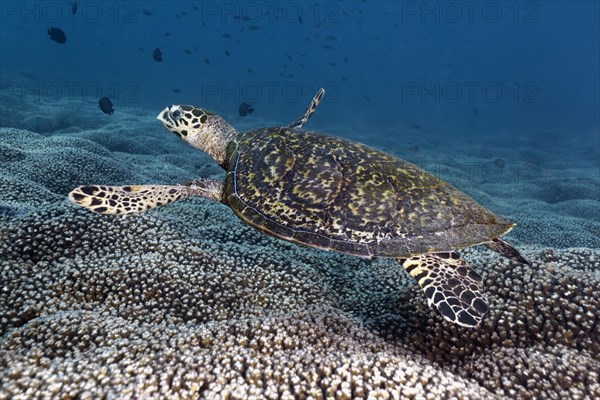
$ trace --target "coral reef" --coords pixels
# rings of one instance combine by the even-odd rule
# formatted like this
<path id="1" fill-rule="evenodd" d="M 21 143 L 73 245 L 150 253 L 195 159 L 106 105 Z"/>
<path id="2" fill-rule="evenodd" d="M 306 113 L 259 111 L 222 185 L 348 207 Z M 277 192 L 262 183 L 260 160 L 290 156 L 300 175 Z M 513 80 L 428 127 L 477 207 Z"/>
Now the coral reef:
<path id="1" fill-rule="evenodd" d="M 175 182 L 196 174 L 220 176 L 198 152 L 180 153 L 176 144 L 166 143 L 164 153 L 151 155 L 142 148 L 135 155 L 112 151 L 82 135 L 45 136 L 23 130 L 2 128 L 0 136 L 0 398 L 72 397 L 235 398 L 482 398 L 600 398 L 600 250 L 573 246 L 577 239 L 564 236 L 565 249 L 551 249 L 538 242 L 518 246 L 534 266 L 517 265 L 482 248 L 465 249 L 463 256 L 483 277 L 491 310 L 477 330 L 451 325 L 427 306 L 418 285 L 392 260 L 367 260 L 300 247 L 269 237 L 243 225 L 225 206 L 194 198 L 146 213 L 124 217 L 102 217 L 68 204 L 65 194 L 74 185 L 89 183 Z M 555 215 L 544 213 L 544 200 L 518 212 L 538 211 L 545 219 L 514 231 L 547 227 Z M 496 199 L 498 208 L 510 210 L 525 203 L 509 195 Z M 564 212 L 560 217 L 573 227 L 581 219 Z M 134 149 L 140 137 L 129 138 Z"/>

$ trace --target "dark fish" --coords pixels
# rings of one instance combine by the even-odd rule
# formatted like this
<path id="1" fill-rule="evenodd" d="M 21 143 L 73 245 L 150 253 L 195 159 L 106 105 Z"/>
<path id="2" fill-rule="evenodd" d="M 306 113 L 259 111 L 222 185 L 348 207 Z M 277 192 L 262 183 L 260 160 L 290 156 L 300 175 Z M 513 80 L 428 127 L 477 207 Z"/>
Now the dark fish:
<path id="1" fill-rule="evenodd" d="M 338 40 L 337 37 L 331 35 L 327 35 L 329 36 L 326 36 L 326 39 L 329 41 L 336 41 Z"/>
<path id="2" fill-rule="evenodd" d="M 163 61 L 162 57 L 162 53 L 160 49 L 158 48 L 156 48 L 153 53 L 153 59 L 158 62 L 162 62 Z"/>
<path id="3" fill-rule="evenodd" d="M 188 15 L 186 11 L 183 11 L 179 14 L 182 16 L 187 16 Z"/>
<path id="4" fill-rule="evenodd" d="M 249 30 L 256 31 L 260 30 L 260 27 L 256 25 L 252 25 L 248 27 Z"/>
<path id="5" fill-rule="evenodd" d="M 253 72 L 251 68 L 248 67 L 247 70 L 250 74 L 251 73 Z"/>
<path id="6" fill-rule="evenodd" d="M 303 22 L 303 20 L 301 16 L 298 17 L 298 21 L 301 25 Z"/>
<path id="7" fill-rule="evenodd" d="M 183 51 L 185 52 L 183 53 L 190 55 L 192 54 L 191 50 L 187 49 Z"/>
<path id="8" fill-rule="evenodd" d="M 212 64 L 210 63 L 210 59 L 208 57 L 204 59 L 204 63 L 208 65 Z"/>
<path id="9" fill-rule="evenodd" d="M 364 95 L 363 96 L 363 97 L 365 100 L 370 102 L 371 100 L 368 96 Z"/>
<path id="10" fill-rule="evenodd" d="M 171 36 L 171 33 L 170 32 L 166 32 L 165 31 L 164 36 L 167 37 Z"/>
<path id="11" fill-rule="evenodd" d="M 502 170 L 505 166 L 505 161 L 502 159 L 499 158 L 494 161 L 494 163 L 495 165 Z"/>
<path id="12" fill-rule="evenodd" d="M 411 124 L 411 127 L 415 129 L 419 129 L 421 128 L 420 125 L 416 124 Z"/>
<path id="13" fill-rule="evenodd" d="M 336 67 L 336 63 L 332 62 L 329 62 L 328 65 L 332 67 Z"/>
<path id="14" fill-rule="evenodd" d="M 228 33 L 225 33 L 221 35 L 223 38 L 232 38 L 232 35 Z"/>
<path id="15" fill-rule="evenodd" d="M 151 16 L 152 14 L 152 12 L 146 10 L 142 10 L 143 14 L 147 16 Z"/>
<path id="16" fill-rule="evenodd" d="M 323 45 L 320 47 L 330 50 L 334 48 L 333 46 L 329 44 L 324 44 L 326 45 Z"/>
<path id="17" fill-rule="evenodd" d="M 254 110 L 250 104 L 243 102 L 242 102 L 239 107 L 238 112 L 239 110 L 239 115 L 243 117 L 247 115 L 252 113 Z"/>
<path id="18" fill-rule="evenodd" d="M 230 55 L 230 54 L 226 49 L 225 51 L 225 55 L 229 57 Z"/>
<path id="19" fill-rule="evenodd" d="M 287 53 L 285 53 L 286 56 L 290 61 L 293 60 L 293 59 L 291 55 Z"/>
<path id="20" fill-rule="evenodd" d="M 181 93 L 181 90 L 177 88 L 175 88 L 171 90 L 175 93 Z"/>
<path id="21" fill-rule="evenodd" d="M 112 115 L 114 112 L 113 105 L 109 98 L 107 97 L 101 97 L 99 101 L 99 106 L 102 111 L 107 114 Z"/>
<path id="22" fill-rule="evenodd" d="M 341 78 L 342 81 L 346 82 L 348 80 L 347 77 L 343 76 Z"/>
<path id="23" fill-rule="evenodd" d="M 67 38 L 66 39 L 66 34 L 62 30 L 58 28 L 50 27 L 47 33 L 50 37 L 50 39 L 58 43 L 63 44 L 66 42 Z"/>
<path id="24" fill-rule="evenodd" d="M 71 4 L 71 10 L 73 15 L 75 15 L 77 11 L 77 2 L 75 1 L 74 0 Z"/>
<path id="25" fill-rule="evenodd" d="M 478 115 L 478 110 L 477 108 L 473 108 L 472 111 L 472 112 L 474 115 Z"/>

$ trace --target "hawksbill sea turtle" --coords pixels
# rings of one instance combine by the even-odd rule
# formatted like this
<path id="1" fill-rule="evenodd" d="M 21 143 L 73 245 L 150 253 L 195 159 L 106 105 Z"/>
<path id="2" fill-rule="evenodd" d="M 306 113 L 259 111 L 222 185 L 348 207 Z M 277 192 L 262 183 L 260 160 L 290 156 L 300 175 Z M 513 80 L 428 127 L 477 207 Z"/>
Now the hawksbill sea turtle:
<path id="1" fill-rule="evenodd" d="M 99 214 L 126 214 L 140 212 L 192 196 L 199 196 L 227 205 L 245 223 L 268 234 L 291 242 L 361 257 L 386 257 L 395 259 L 421 286 L 430 307 L 434 306 L 444 318 L 461 326 L 476 327 L 489 309 L 482 293 L 482 277 L 468 266 L 455 250 L 481 244 L 517 262 L 529 264 L 516 249 L 501 239 L 515 224 L 494 214 L 452 186 L 408 162 L 386 153 L 353 141 L 301 129 L 315 110 L 325 92 L 321 88 L 302 116 L 287 126 L 262 128 L 241 133 L 219 116 L 204 109 L 186 105 L 172 105 L 163 109 L 157 117 L 166 128 L 194 147 L 205 152 L 227 172 L 224 181 L 200 179 L 178 185 L 79 186 L 69 194 L 69 200 Z"/>

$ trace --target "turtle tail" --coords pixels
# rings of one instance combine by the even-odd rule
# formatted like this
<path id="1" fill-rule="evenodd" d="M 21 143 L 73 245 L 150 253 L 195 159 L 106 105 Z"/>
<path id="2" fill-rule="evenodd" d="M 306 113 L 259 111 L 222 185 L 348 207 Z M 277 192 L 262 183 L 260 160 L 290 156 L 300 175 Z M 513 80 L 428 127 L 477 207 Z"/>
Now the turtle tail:
<path id="1" fill-rule="evenodd" d="M 511 245 L 505 241 L 499 238 L 494 238 L 489 242 L 483 243 L 487 248 L 496 252 L 503 256 L 518 262 L 524 264 L 531 266 L 531 262 L 526 259 L 520 254 L 518 250 Z"/>

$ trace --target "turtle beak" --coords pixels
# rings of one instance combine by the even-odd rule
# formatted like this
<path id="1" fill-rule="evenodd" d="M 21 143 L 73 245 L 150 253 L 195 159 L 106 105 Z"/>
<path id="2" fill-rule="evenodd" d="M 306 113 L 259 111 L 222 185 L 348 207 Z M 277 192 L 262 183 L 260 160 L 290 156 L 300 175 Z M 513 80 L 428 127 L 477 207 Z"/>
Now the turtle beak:
<path id="1" fill-rule="evenodd" d="M 172 120 L 171 120 L 169 115 L 170 107 L 167 107 L 161 111 L 157 116 L 156 118 L 160 121 L 168 128 L 173 124 Z"/>
<path id="2" fill-rule="evenodd" d="M 172 105 L 167 107 L 160 112 L 157 117 L 163 124 L 168 130 L 173 131 L 180 125 L 180 121 L 183 114 L 182 107 L 178 105 Z"/>

